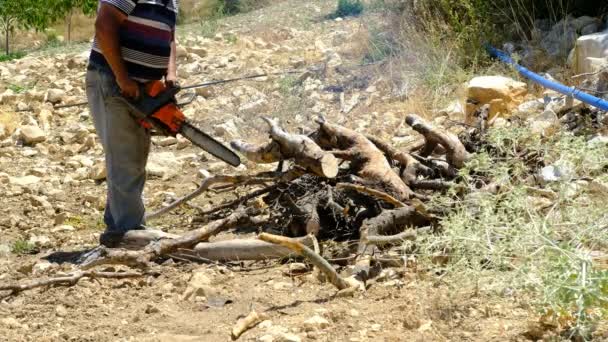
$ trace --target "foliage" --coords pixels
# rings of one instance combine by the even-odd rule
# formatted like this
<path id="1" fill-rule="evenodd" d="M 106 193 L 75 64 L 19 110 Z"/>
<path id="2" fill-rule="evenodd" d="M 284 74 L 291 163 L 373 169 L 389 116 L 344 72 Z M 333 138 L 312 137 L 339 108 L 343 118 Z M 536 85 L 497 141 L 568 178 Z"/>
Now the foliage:
<path id="1" fill-rule="evenodd" d="M 14 52 L 4 55 L 0 55 L 0 62 L 10 61 L 13 60 L 22 58 L 26 56 L 26 53 L 24 52 Z"/>
<path id="2" fill-rule="evenodd" d="M 36 247 L 32 244 L 25 240 L 21 239 L 14 242 L 11 248 L 11 251 L 16 254 L 31 254 L 36 252 Z"/>
<path id="3" fill-rule="evenodd" d="M 352 16 L 356 16 L 362 13 L 364 8 L 363 4 L 361 0 L 338 0 L 337 10 L 331 15 L 332 18 Z"/>
<path id="4" fill-rule="evenodd" d="M 476 0 L 430 0 L 426 1 L 406 0 L 382 0 L 382 2 L 390 2 L 392 8 L 399 8 L 404 21 L 414 22 L 417 28 L 427 31 L 438 47 L 448 42 L 455 43 L 459 48 L 460 61 L 464 66 L 474 64 L 487 56 L 481 46 L 486 42 L 501 43 L 506 40 L 528 38 L 536 19 L 549 19 L 554 23 L 564 18 L 568 15 L 587 15 L 596 16 L 604 10 L 608 10 L 608 5 L 578 0 L 498 0 L 494 1 Z"/>
<path id="5" fill-rule="evenodd" d="M 399 48 L 398 44 L 393 37 L 388 34 L 377 29 L 371 29 L 369 35 L 369 46 L 368 50 L 363 59 L 365 63 L 371 63 L 383 60 L 388 57 L 396 55 L 399 51 L 400 46 Z"/>
<path id="6" fill-rule="evenodd" d="M 58 19 L 63 17 L 75 8 L 79 8 L 88 13 L 92 13 L 96 7 L 97 0 L 51 0 L 47 1 L 31 0 L 0 0 L 0 22 L 2 30 L 5 36 L 5 44 L 6 54 L 10 55 L 10 47 L 9 45 L 10 37 L 17 28 L 42 30 Z"/>
<path id="7" fill-rule="evenodd" d="M 603 204 L 608 196 L 608 187 L 602 185 L 608 178 L 605 172 L 607 166 L 608 146 L 604 144 L 590 145 L 584 137 L 576 137 L 566 133 L 559 133 L 549 138 L 542 138 L 523 126 L 491 130 L 487 139 L 489 147 L 477 153 L 460 173 L 466 189 L 474 189 L 463 196 L 463 188 L 453 189 L 447 194 L 434 199 L 433 209 L 447 213 L 440 224 L 446 231 L 420 242 L 418 253 L 431 264 L 441 255 L 449 262 L 432 266 L 460 287 L 467 283 L 481 291 L 516 294 L 531 293 L 533 297 L 541 298 L 535 303 L 543 313 L 543 319 L 570 335 L 588 339 L 596 323 L 608 318 L 608 273 L 605 262 L 592 255 L 608 255 L 608 221 Z M 532 185 L 528 180 L 546 165 L 560 165 L 571 170 L 571 175 L 559 181 L 547 184 L 542 188 Z M 493 191 L 483 188 L 489 184 L 498 185 L 497 190 Z M 583 178 L 596 180 L 584 182 L 576 181 Z"/>

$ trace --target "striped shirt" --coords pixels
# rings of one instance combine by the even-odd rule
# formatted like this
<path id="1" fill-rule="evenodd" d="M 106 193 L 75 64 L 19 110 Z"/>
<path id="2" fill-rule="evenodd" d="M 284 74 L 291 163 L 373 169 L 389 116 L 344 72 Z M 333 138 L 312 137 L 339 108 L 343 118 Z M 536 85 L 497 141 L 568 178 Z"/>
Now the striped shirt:
<path id="1" fill-rule="evenodd" d="M 104 3 L 113 5 L 128 16 L 119 30 L 119 38 L 122 57 L 124 61 L 130 78 L 142 82 L 161 79 L 167 74 L 171 50 L 171 42 L 173 42 L 179 4 L 179 0 L 100 0 L 100 4 Z M 90 64 L 103 71 L 111 72 L 110 66 L 105 59 L 96 38 L 93 45 L 90 57 Z"/>

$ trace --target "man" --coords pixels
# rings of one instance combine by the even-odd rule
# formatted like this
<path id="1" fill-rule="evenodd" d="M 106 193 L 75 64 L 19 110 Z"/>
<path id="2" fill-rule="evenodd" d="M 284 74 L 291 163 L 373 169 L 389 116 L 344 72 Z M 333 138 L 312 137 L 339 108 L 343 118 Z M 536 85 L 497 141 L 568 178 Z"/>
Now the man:
<path id="1" fill-rule="evenodd" d="M 162 79 L 169 85 L 176 82 L 176 61 L 175 30 L 178 8 L 178 0 L 100 0 L 95 28 L 95 38 L 90 57 L 86 81 L 86 90 L 91 113 L 96 130 L 104 149 L 106 162 L 108 191 L 104 219 L 107 229 L 100 237 L 100 244 L 111 248 L 119 246 L 127 231 L 143 229 L 145 211 L 142 196 L 146 176 L 145 171 L 150 145 L 150 134 L 131 114 L 121 97 L 135 98 L 139 96 L 139 84 Z"/>

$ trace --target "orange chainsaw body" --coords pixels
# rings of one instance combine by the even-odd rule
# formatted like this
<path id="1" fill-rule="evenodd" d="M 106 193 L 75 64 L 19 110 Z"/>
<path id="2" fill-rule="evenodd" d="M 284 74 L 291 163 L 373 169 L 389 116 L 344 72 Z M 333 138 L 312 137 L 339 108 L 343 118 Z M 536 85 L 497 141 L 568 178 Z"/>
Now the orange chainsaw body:
<path id="1" fill-rule="evenodd" d="M 147 118 L 158 121 L 168 134 L 175 136 L 181 130 L 182 126 L 186 120 L 186 118 L 182 111 L 178 108 L 177 104 L 173 102 L 169 102 L 156 111 Z M 145 87 L 146 94 L 152 97 L 156 97 L 168 88 L 165 85 L 162 81 L 155 81 L 148 83 Z M 139 121 L 142 126 L 148 129 L 152 128 L 152 124 L 143 119 Z"/>

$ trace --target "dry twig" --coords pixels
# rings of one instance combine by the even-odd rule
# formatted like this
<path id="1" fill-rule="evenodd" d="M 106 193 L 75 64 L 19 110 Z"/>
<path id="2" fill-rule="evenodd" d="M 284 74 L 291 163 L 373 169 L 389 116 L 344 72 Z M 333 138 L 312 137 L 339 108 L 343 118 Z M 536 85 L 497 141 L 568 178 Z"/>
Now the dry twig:
<path id="1" fill-rule="evenodd" d="M 260 240 L 280 245 L 290 249 L 296 253 L 304 257 L 315 266 L 325 273 L 329 281 L 340 290 L 344 289 L 349 287 L 348 283 L 342 278 L 338 274 L 334 268 L 321 256 L 299 242 L 290 238 L 264 233 L 263 233 L 258 236 Z"/>
<path id="2" fill-rule="evenodd" d="M 56 285 L 73 286 L 79 282 L 83 278 L 88 278 L 97 279 L 101 278 L 108 279 L 120 279 L 137 278 L 143 276 L 143 273 L 131 272 L 102 272 L 89 270 L 91 271 L 78 271 L 62 276 L 52 278 L 35 280 L 22 284 L 4 285 L 0 286 L 0 292 L 10 291 L 10 295 L 16 295 L 21 292 L 37 288 Z"/>

